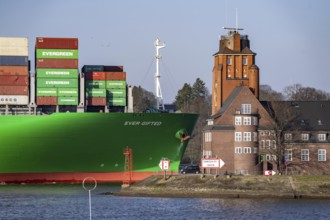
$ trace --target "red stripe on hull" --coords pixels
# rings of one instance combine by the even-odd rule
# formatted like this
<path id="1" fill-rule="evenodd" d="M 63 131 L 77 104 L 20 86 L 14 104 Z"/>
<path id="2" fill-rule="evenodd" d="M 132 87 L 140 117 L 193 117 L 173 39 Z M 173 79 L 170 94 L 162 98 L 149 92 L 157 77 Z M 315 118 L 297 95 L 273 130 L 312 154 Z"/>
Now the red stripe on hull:
<path id="1" fill-rule="evenodd" d="M 123 178 L 124 172 L 99 173 L 87 172 L 82 172 L 78 173 L 74 172 L 69 172 L 67 173 L 16 173 L 0 174 L 0 183 L 4 184 L 5 183 L 12 183 L 16 184 L 23 183 L 50 183 L 54 182 L 69 183 L 74 183 L 81 182 L 87 177 L 93 177 L 98 182 L 122 182 Z M 153 172 L 132 172 L 132 182 L 140 181 L 150 176 L 156 174 Z M 161 174 L 163 173 L 158 173 Z"/>

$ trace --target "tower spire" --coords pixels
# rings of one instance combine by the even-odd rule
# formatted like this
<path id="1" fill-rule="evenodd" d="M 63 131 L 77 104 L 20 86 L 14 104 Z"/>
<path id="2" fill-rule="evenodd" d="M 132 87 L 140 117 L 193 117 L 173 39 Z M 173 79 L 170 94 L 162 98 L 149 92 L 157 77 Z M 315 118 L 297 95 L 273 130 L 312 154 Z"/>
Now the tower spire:
<path id="1" fill-rule="evenodd" d="M 158 38 L 157 38 L 154 44 L 156 48 L 156 65 L 155 82 L 155 92 L 157 103 L 156 109 L 164 110 L 164 106 L 162 94 L 160 84 L 160 80 L 159 65 L 159 61 L 161 57 L 159 53 L 159 50 L 162 48 L 166 47 L 165 43 L 160 41 Z"/>

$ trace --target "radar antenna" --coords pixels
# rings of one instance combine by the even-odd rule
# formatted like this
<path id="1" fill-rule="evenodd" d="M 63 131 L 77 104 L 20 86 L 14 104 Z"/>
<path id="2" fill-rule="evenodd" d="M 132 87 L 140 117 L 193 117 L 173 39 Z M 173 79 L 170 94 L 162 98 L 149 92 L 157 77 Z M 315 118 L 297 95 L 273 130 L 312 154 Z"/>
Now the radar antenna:
<path id="1" fill-rule="evenodd" d="M 239 30 L 245 30 L 242 28 L 238 28 L 238 10 L 236 7 L 236 24 L 235 28 L 227 27 L 223 27 L 223 29 L 227 30 L 232 33 L 232 32 L 237 33 L 238 33 Z"/>
<path id="2" fill-rule="evenodd" d="M 156 48 L 156 65 L 155 82 L 155 92 L 157 103 L 157 104 L 156 108 L 161 110 L 165 110 L 164 107 L 163 99 L 160 84 L 160 80 L 159 65 L 159 61 L 161 57 L 159 53 L 159 50 L 162 48 L 166 47 L 165 43 L 160 41 L 158 37 L 154 43 L 154 44 Z"/>

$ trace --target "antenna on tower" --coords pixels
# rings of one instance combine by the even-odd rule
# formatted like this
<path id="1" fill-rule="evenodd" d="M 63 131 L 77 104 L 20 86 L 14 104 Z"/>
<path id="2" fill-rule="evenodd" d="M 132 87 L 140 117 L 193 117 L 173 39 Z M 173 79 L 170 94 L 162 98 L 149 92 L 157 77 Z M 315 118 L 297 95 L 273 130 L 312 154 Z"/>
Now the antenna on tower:
<path id="1" fill-rule="evenodd" d="M 156 65 L 155 82 L 155 92 L 157 104 L 156 108 L 161 110 L 165 110 L 164 107 L 163 99 L 160 84 L 160 80 L 159 65 L 159 61 L 161 58 L 160 53 L 159 55 L 159 50 L 162 48 L 166 47 L 165 43 L 160 41 L 158 37 L 154 43 L 154 44 L 156 48 Z"/>
<path id="2" fill-rule="evenodd" d="M 229 33 L 233 33 L 234 31 L 234 33 L 238 33 L 239 30 L 244 30 L 243 28 L 239 28 L 238 25 L 238 8 L 236 8 L 236 23 L 235 28 L 229 27 L 224 27 L 222 28 L 229 31 Z"/>

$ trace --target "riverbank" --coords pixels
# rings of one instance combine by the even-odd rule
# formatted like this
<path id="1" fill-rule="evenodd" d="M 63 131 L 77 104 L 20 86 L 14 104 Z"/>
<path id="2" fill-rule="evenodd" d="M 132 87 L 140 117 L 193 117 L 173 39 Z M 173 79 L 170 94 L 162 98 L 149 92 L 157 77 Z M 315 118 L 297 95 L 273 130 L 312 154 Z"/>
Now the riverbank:
<path id="1" fill-rule="evenodd" d="M 249 176 L 219 176 L 217 177 L 209 175 L 179 175 L 169 177 L 165 180 L 163 176 L 153 176 L 122 189 L 118 192 L 112 194 L 119 196 L 138 196 L 161 197 L 194 198 L 275 198 L 298 199 L 330 199 L 330 176 Z"/>

